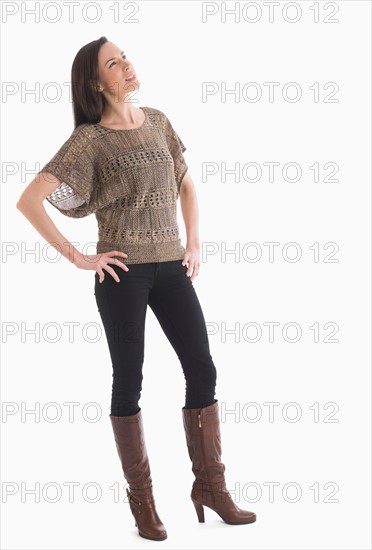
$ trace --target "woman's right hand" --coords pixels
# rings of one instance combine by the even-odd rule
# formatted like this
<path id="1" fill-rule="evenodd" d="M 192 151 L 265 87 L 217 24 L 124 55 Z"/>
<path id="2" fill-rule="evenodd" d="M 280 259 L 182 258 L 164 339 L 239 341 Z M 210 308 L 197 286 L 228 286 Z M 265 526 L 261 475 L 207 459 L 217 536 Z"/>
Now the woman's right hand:
<path id="1" fill-rule="evenodd" d="M 94 270 L 99 274 L 99 282 L 102 283 L 105 276 L 103 270 L 104 269 L 113 276 L 116 282 L 121 282 L 115 271 L 109 264 L 119 265 L 126 273 L 129 269 L 122 261 L 111 257 L 116 256 L 128 257 L 128 255 L 120 251 L 112 250 L 101 254 L 89 255 L 79 255 L 78 259 L 74 262 L 77 267 L 81 269 Z"/>

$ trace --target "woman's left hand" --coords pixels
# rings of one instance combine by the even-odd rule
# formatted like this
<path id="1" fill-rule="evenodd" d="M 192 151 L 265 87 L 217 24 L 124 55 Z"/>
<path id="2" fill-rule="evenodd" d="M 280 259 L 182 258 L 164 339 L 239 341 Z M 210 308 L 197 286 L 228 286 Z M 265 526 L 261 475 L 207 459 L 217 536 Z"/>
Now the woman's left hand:
<path id="1" fill-rule="evenodd" d="M 182 261 L 182 265 L 188 264 L 188 268 L 185 275 L 189 277 L 192 282 L 199 273 L 200 267 L 200 246 L 196 245 L 186 246 L 186 249 L 184 257 Z"/>

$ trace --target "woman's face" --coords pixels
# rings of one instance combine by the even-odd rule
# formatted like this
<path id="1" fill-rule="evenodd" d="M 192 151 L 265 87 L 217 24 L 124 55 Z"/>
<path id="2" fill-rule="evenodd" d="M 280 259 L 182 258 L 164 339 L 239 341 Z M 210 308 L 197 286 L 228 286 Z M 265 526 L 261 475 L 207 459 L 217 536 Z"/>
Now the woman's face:
<path id="1" fill-rule="evenodd" d="M 106 42 L 101 47 L 98 54 L 98 68 L 100 84 L 103 88 L 103 92 L 112 95 L 116 92 L 121 96 L 139 88 L 140 83 L 135 73 L 132 65 L 120 48 L 110 42 Z"/>

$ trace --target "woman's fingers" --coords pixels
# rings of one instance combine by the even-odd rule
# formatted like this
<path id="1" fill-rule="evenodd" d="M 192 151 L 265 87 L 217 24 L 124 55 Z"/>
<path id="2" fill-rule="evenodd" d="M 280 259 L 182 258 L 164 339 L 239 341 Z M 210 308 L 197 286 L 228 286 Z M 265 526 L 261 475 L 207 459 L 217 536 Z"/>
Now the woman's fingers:
<path id="1" fill-rule="evenodd" d="M 106 269 L 108 273 L 110 273 L 116 282 L 120 282 L 120 280 L 118 276 L 114 270 L 108 265 L 104 266 L 104 268 L 105 269 Z"/>
<path id="2" fill-rule="evenodd" d="M 120 266 L 125 272 L 129 271 L 129 268 L 121 261 L 116 258 L 111 258 L 111 256 L 108 256 L 110 257 L 106 260 L 107 264 L 111 263 Z M 128 255 L 122 251 L 113 250 L 108 253 L 109 254 L 113 256 L 120 256 L 124 258 L 128 258 Z M 116 282 L 120 282 L 120 280 L 118 276 L 114 270 L 108 265 L 105 266 L 107 270 L 112 276 Z"/>
<path id="3" fill-rule="evenodd" d="M 113 261 L 113 264 L 114 263 L 122 268 L 125 272 L 129 271 L 129 268 L 121 261 L 116 258 Z M 128 256 L 127 254 L 121 251 L 118 251 L 114 250 L 109 253 L 115 256 L 122 256 L 123 258 L 127 258 Z M 109 262 L 107 263 L 112 263 L 112 262 L 107 261 Z"/>
<path id="4" fill-rule="evenodd" d="M 108 258 L 107 263 L 114 263 L 116 265 L 120 266 L 124 271 L 128 271 L 129 269 L 123 262 L 117 259 L 115 259 L 109 260 Z"/>
<path id="5" fill-rule="evenodd" d="M 127 259 L 128 255 L 125 253 L 121 251 L 113 250 L 107 253 L 107 254 L 118 256 L 126 257 Z"/>
<path id="6" fill-rule="evenodd" d="M 199 268 L 198 266 L 194 266 L 192 276 L 191 274 L 190 280 L 193 282 L 196 277 L 198 276 L 199 272 Z"/>
<path id="7" fill-rule="evenodd" d="M 127 259 L 128 255 L 121 251 L 116 250 L 112 250 L 103 254 L 103 259 L 106 263 L 106 265 L 102 265 L 101 269 L 98 265 L 96 271 L 99 275 L 99 282 L 102 283 L 105 277 L 103 270 L 104 268 L 113 277 L 116 282 L 121 282 L 116 272 L 107 264 L 114 264 L 120 266 L 126 273 L 130 269 L 120 260 L 111 256 L 120 256 Z"/>
<path id="8" fill-rule="evenodd" d="M 99 276 L 99 283 L 102 283 L 104 279 L 104 274 L 102 270 L 103 269 L 99 269 L 95 272 L 97 272 Z"/>

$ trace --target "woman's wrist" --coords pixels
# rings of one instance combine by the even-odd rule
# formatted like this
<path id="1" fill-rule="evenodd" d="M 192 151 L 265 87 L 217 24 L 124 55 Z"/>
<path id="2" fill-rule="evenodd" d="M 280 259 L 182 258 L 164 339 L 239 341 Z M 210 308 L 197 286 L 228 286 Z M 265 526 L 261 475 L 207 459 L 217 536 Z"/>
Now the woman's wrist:
<path id="1" fill-rule="evenodd" d="M 194 238 L 192 239 L 187 239 L 186 246 L 188 248 L 195 248 L 200 249 L 200 243 L 199 239 Z"/>
<path id="2" fill-rule="evenodd" d="M 74 249 L 72 253 L 72 258 L 70 261 L 77 267 L 79 267 L 81 264 L 82 260 L 84 260 L 84 255 L 76 249 Z"/>

